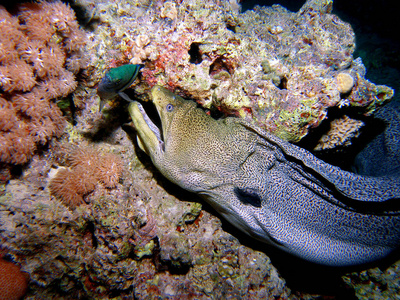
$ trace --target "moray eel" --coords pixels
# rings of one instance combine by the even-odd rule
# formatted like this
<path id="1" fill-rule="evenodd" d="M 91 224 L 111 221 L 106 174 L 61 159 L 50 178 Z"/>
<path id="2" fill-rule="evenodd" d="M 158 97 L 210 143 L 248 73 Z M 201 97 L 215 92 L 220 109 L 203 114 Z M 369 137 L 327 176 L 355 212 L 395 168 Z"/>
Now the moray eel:
<path id="1" fill-rule="evenodd" d="M 132 102 L 128 109 L 137 132 L 138 145 L 151 159 L 156 168 L 169 180 L 187 190 L 199 194 L 207 201 L 226 219 L 239 229 L 251 236 L 314 263 L 335 266 L 345 266 L 368 263 L 384 257 L 400 246 L 400 209 L 399 205 L 400 185 L 398 176 L 378 177 L 360 176 L 325 163 L 308 152 L 240 119 L 230 117 L 220 120 L 211 118 L 193 102 L 184 99 L 159 86 L 155 86 L 150 93 L 161 120 L 161 129 L 154 125 L 138 102 Z"/>
<path id="2" fill-rule="evenodd" d="M 378 176 L 384 176 L 389 174 L 398 175 L 400 174 L 400 145 L 399 141 L 400 133 L 400 101 L 393 100 L 379 109 L 373 116 L 386 124 L 386 129 L 380 134 L 357 155 L 355 161 L 353 168 L 358 174 Z"/>
<path id="3" fill-rule="evenodd" d="M 98 86 L 98 94 L 100 97 L 100 111 L 102 110 L 105 101 L 112 99 L 118 95 L 128 102 L 132 101 L 123 91 L 131 85 L 138 75 L 139 71 L 145 65 L 139 64 L 127 64 L 119 67 L 113 68 L 107 71 Z"/>

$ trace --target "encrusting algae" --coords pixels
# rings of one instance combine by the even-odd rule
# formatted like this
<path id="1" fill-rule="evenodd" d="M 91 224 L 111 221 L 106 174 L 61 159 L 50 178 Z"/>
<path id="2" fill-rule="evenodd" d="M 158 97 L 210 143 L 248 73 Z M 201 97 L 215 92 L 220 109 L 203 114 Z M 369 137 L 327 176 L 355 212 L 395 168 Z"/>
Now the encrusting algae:
<path id="1" fill-rule="evenodd" d="M 122 63 L 145 64 L 141 72 L 141 81 L 135 84 L 135 91 L 139 94 L 145 94 L 155 85 L 161 85 L 185 98 L 193 99 L 205 108 L 223 115 L 234 115 L 245 119 L 288 141 L 297 142 L 326 118 L 328 108 L 342 105 L 344 101 L 350 106 L 358 106 L 360 115 L 368 115 L 393 96 L 393 90 L 384 86 L 377 86 L 365 79 L 365 69 L 360 59 L 354 59 L 352 55 L 355 49 L 355 37 L 351 26 L 332 14 L 332 1 L 307 1 L 298 12 L 291 12 L 280 6 L 264 7 L 258 6 L 241 14 L 236 1 L 192 1 L 152 1 L 145 7 L 141 1 L 120 3 L 117 12 L 109 2 L 99 3 L 96 12 L 99 18 L 110 27 L 99 27 L 96 33 L 100 38 L 93 48 L 110 47 L 119 52 L 97 54 L 98 76 L 102 77 L 107 66 L 106 58 Z M 109 37 L 110 30 L 113 34 Z"/>
<path id="2" fill-rule="evenodd" d="M 332 149 L 341 146 L 347 146 L 351 145 L 352 139 L 358 137 L 360 128 L 364 126 L 364 121 L 352 119 L 345 115 L 338 119 L 334 119 L 330 124 L 330 128 L 328 132 L 321 137 L 314 149 L 318 151 L 323 150 Z"/>
<path id="3" fill-rule="evenodd" d="M 338 86 L 338 89 L 341 94 L 345 94 L 350 92 L 352 89 L 354 85 L 354 80 L 351 75 L 342 72 L 337 75 L 336 78 Z"/>

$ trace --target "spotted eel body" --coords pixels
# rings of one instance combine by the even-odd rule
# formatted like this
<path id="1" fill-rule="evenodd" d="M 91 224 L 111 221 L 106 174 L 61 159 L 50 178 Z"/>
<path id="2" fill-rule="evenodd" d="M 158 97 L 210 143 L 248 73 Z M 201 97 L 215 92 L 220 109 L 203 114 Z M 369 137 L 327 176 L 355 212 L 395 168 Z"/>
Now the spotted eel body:
<path id="1" fill-rule="evenodd" d="M 378 177 L 360 176 L 325 163 L 308 152 L 240 119 L 230 118 L 215 120 L 196 107 L 194 102 L 185 100 L 161 87 L 157 86 L 152 89 L 151 95 L 160 117 L 162 134 L 156 133 L 144 111 L 136 101 L 130 104 L 129 109 L 137 134 L 139 145 L 150 157 L 157 168 L 166 178 L 185 189 L 199 194 L 207 201 L 225 218 L 238 228 L 251 236 L 302 258 L 316 263 L 335 266 L 343 266 L 367 263 L 384 257 L 400 246 L 400 180 L 397 174 Z"/>

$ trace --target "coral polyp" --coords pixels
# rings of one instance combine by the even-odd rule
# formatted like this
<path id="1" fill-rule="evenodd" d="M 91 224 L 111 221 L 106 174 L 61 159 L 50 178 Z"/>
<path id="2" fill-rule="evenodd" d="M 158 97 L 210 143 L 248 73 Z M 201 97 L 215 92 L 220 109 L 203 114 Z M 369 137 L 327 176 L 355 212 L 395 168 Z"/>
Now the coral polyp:
<path id="1" fill-rule="evenodd" d="M 69 207 L 73 209 L 85 202 L 84 197 L 95 189 L 97 182 L 101 182 L 106 188 L 115 188 L 122 175 L 123 169 L 123 165 L 121 160 L 117 155 L 110 153 L 103 154 L 91 147 L 77 147 L 67 154 L 66 164 L 69 168 L 61 167 L 50 181 L 48 186 L 50 193 L 60 200 Z"/>
<path id="2" fill-rule="evenodd" d="M 82 48 L 85 38 L 85 33 L 80 29 L 75 17 L 74 11 L 67 5 L 59 1 L 49 2 L 42 1 L 38 3 L 25 3 L 18 6 L 17 15 L 10 14 L 4 7 L 0 6 L 0 116 L 9 115 L 0 119 L 0 163 L 16 165 L 25 164 L 31 159 L 37 148 L 46 144 L 54 137 L 58 137 L 63 133 L 66 123 L 61 111 L 56 104 L 56 98 L 67 97 L 77 86 L 75 76 L 85 64 Z M 8 124 L 6 128 L 3 124 L 6 120 Z"/>
<path id="3" fill-rule="evenodd" d="M 57 171 L 57 173 L 54 178 L 50 181 L 49 188 L 52 195 L 61 200 L 70 208 L 75 208 L 80 205 L 84 203 L 83 197 L 94 190 L 96 181 L 93 176 L 86 176 L 78 171 L 75 171 L 64 168 Z"/>
<path id="4" fill-rule="evenodd" d="M 106 188 L 115 188 L 121 177 L 123 170 L 123 165 L 121 160 L 115 154 L 109 153 L 105 153 L 107 154 L 102 155 L 96 167 L 97 178 L 104 184 Z"/>

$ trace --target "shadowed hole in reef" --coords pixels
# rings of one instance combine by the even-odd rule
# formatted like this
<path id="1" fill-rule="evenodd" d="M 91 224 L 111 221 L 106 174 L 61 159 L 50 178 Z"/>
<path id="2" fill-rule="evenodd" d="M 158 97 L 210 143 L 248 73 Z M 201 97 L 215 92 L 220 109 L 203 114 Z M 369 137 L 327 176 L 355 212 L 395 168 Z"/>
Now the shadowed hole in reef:
<path id="1" fill-rule="evenodd" d="M 115 298 L 127 295 L 131 295 L 133 293 L 134 287 L 132 284 L 129 288 L 125 289 L 110 289 L 109 292 L 109 297 L 111 298 Z"/>
<path id="2" fill-rule="evenodd" d="M 190 56 L 190 60 L 189 61 L 190 63 L 199 64 L 202 62 L 201 54 L 200 50 L 199 45 L 198 43 L 192 43 L 188 52 Z"/>
<path id="3" fill-rule="evenodd" d="M 97 237 L 96 239 L 95 232 L 95 226 L 93 222 L 89 221 L 87 224 L 86 230 L 87 230 L 91 237 L 91 240 L 93 248 L 97 248 L 98 244 Z"/>
<path id="4" fill-rule="evenodd" d="M 287 78 L 283 76 L 281 79 L 281 80 L 278 86 L 277 87 L 282 90 L 283 89 L 287 89 L 287 82 L 288 82 Z"/>
<path id="5" fill-rule="evenodd" d="M 306 1 L 292 0 L 261 0 L 242 0 L 241 3 L 242 8 L 241 10 L 242 12 L 246 12 L 248 10 L 252 10 L 256 5 L 268 7 L 274 5 L 274 4 L 278 4 L 282 6 L 292 12 L 297 12 L 305 2 Z"/>
<path id="6" fill-rule="evenodd" d="M 317 157 L 328 163 L 341 168 L 347 171 L 354 171 L 352 168 L 356 156 L 360 152 L 376 137 L 386 129 L 386 125 L 384 121 L 375 117 L 362 115 L 359 108 L 355 107 L 337 108 L 339 107 L 332 107 L 328 109 L 327 118 L 317 127 L 311 129 L 307 135 L 295 144 L 300 147 L 312 152 Z M 343 118 L 344 115 L 354 119 L 363 121 L 364 125 L 359 130 L 358 135 L 350 139 L 350 144 L 346 145 L 346 144 L 335 146 L 335 148 L 316 151 L 314 149 L 322 137 L 330 131 L 332 120 Z"/>
<path id="7" fill-rule="evenodd" d="M 218 57 L 210 66 L 209 71 L 209 75 L 215 79 L 224 79 L 219 77 L 230 77 L 234 72 L 234 67 L 227 60 L 222 57 Z"/>
<path id="8" fill-rule="evenodd" d="M 231 31 L 235 33 L 236 33 L 236 27 L 233 25 L 228 24 L 230 23 L 226 23 L 226 28 Z"/>

